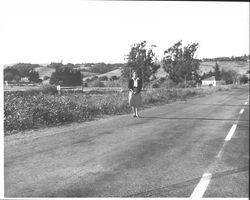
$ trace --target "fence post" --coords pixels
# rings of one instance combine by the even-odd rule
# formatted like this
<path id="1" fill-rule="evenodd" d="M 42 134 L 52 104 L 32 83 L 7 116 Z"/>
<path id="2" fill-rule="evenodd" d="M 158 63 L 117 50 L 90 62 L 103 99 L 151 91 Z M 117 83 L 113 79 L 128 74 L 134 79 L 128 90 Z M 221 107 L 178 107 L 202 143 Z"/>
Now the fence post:
<path id="1" fill-rule="evenodd" d="M 57 85 L 57 89 L 59 96 L 61 93 L 61 91 L 60 93 L 61 89 L 60 85 Z"/>

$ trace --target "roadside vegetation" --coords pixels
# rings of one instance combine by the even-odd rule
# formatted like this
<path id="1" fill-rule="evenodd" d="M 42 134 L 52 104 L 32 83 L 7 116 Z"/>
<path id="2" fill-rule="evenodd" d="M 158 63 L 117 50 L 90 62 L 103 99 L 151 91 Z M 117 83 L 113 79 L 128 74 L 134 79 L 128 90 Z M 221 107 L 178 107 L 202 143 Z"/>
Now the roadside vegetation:
<path id="1" fill-rule="evenodd" d="M 51 126 L 57 126 L 74 122 L 80 122 L 89 121 L 103 115 L 113 115 L 129 113 L 131 112 L 128 104 L 128 91 L 118 92 L 103 92 L 99 91 L 85 92 L 80 91 L 78 92 L 69 92 L 58 95 L 54 87 L 47 87 L 40 90 L 34 90 L 10 92 L 5 92 L 4 99 L 4 133 L 7 135 L 30 129 L 36 129 Z M 223 91 L 228 90 L 233 86 L 221 86 L 219 87 L 195 88 L 170 88 L 172 89 L 161 88 L 144 90 L 142 93 L 143 104 L 143 108 L 149 107 L 157 104 L 168 103 L 179 100 L 183 100 L 189 97 L 200 95 L 206 95 L 218 91 Z"/>

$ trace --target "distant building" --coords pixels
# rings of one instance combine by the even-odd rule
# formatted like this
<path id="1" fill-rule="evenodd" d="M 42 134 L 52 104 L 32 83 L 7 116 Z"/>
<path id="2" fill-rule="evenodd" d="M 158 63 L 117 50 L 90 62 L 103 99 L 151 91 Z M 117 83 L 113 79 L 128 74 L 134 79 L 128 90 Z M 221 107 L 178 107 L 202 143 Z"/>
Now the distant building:
<path id="1" fill-rule="evenodd" d="M 30 82 L 28 77 L 21 77 L 21 80 L 18 82 L 22 82 L 26 83 Z"/>
<path id="2" fill-rule="evenodd" d="M 212 76 L 212 77 L 202 80 L 202 85 L 205 86 L 215 86 L 220 85 L 224 85 L 227 83 L 223 80 L 221 80 L 219 81 L 215 79 L 215 76 Z"/>
<path id="3" fill-rule="evenodd" d="M 216 81 L 215 76 L 212 76 L 212 77 L 202 80 L 202 85 L 205 85 L 210 86 L 208 85 L 216 86 Z"/>

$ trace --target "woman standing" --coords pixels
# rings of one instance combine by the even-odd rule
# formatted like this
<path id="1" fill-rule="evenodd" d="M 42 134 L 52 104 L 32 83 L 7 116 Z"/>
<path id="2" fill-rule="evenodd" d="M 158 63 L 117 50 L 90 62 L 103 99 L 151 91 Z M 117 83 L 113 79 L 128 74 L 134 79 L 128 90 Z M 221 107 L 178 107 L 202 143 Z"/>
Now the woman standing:
<path id="1" fill-rule="evenodd" d="M 141 104 L 141 96 L 142 82 L 140 78 L 138 77 L 138 73 L 135 71 L 133 71 L 132 76 L 133 77 L 129 79 L 129 82 L 128 87 L 130 91 L 129 92 L 129 106 L 131 106 L 132 107 L 133 117 L 137 117 L 139 118 L 138 112 L 138 108 Z"/>

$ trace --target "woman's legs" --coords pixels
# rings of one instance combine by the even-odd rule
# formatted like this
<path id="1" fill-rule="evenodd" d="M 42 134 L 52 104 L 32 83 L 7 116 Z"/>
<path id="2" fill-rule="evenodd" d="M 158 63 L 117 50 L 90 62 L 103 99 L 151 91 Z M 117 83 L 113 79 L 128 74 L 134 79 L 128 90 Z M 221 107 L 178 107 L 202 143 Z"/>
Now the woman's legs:
<path id="1" fill-rule="evenodd" d="M 135 113 L 136 117 L 139 117 L 138 113 L 138 109 L 139 108 L 135 107 Z"/>
<path id="2" fill-rule="evenodd" d="M 136 114 L 135 111 L 135 107 L 133 105 L 132 108 L 133 116 L 137 115 Z"/>

